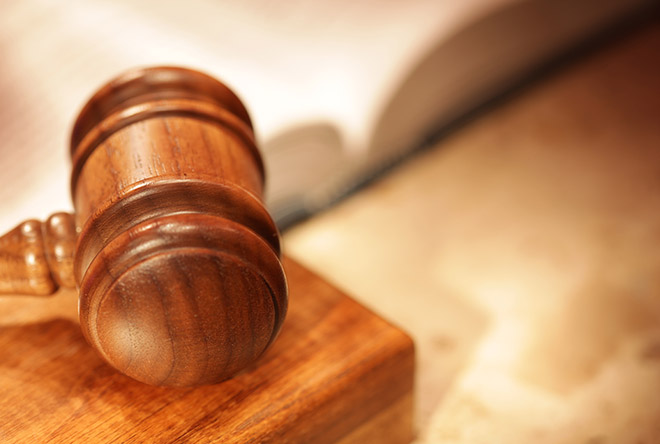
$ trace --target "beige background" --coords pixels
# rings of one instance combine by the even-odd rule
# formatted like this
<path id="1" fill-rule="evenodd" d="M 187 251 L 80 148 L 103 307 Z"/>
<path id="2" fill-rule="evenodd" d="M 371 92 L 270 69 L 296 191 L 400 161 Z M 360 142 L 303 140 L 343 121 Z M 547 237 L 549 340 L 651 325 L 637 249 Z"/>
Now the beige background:
<path id="1" fill-rule="evenodd" d="M 660 116 L 660 28 L 656 22 L 633 35 L 620 40 L 553 75 L 452 134 L 387 177 L 333 209 L 285 233 L 285 251 L 412 333 L 418 348 L 417 415 L 421 442 L 482 443 L 650 443 L 660 441 Z"/>

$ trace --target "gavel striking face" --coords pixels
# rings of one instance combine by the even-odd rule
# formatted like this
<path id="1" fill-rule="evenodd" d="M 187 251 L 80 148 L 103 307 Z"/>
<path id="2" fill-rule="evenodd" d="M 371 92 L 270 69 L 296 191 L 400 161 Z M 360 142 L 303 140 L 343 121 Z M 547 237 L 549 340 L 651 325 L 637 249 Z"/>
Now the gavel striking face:
<path id="1" fill-rule="evenodd" d="M 52 294 L 59 286 L 79 288 L 79 318 L 83 335 L 108 363 L 126 375 L 149 384 L 179 386 L 210 384 L 229 378 L 257 359 L 277 336 L 287 310 L 287 286 L 280 259 L 278 231 L 261 200 L 264 175 L 249 116 L 238 98 L 226 86 L 199 72 L 178 68 L 152 68 L 128 72 L 100 89 L 83 108 L 73 128 L 71 140 L 72 171 L 71 186 L 75 215 L 58 213 L 43 224 L 29 220 L 0 239 L 0 293 Z"/>

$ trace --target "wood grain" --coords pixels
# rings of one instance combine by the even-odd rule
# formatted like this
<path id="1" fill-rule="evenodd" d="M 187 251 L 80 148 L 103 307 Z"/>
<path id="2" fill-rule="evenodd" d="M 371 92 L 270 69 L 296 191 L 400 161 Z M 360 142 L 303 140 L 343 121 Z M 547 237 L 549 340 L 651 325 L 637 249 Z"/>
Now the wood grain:
<path id="1" fill-rule="evenodd" d="M 51 295 L 60 287 L 71 288 L 76 287 L 73 277 L 72 260 L 76 234 L 72 216 L 66 213 L 58 213 L 51 216 L 45 223 L 35 220 L 27 220 L 0 238 L 0 294 L 26 294 L 46 296 Z"/>
<path id="2" fill-rule="evenodd" d="M 0 293 L 53 294 L 60 286 L 79 287 L 80 326 L 85 337 L 105 360 L 120 371 L 140 381 L 156 385 L 187 386 L 216 383 L 230 377 L 254 361 L 275 340 L 287 312 L 287 284 L 280 260 L 279 232 L 262 202 L 264 170 L 247 111 L 239 100 L 224 84 L 199 72 L 179 68 L 161 67 L 131 70 L 101 88 L 83 108 L 73 128 L 71 140 L 72 171 L 71 186 L 75 215 L 58 214 L 42 226 L 38 221 L 27 221 L 0 240 Z"/>
<path id="3" fill-rule="evenodd" d="M 41 442 L 141 442 L 300 443 L 403 443 L 411 440 L 411 404 L 414 362 L 413 346 L 409 337 L 294 262 L 285 259 L 285 266 L 290 282 L 290 312 L 279 339 L 259 361 L 234 378 L 217 385 L 192 388 L 163 388 L 142 384 L 116 372 L 102 361 L 85 343 L 76 324 L 66 320 L 45 318 L 28 325 L 6 325 L 0 328 L 0 347 L 3 351 L 0 368 L 0 439 L 6 443 Z M 11 313 L 11 304 L 4 309 Z"/>

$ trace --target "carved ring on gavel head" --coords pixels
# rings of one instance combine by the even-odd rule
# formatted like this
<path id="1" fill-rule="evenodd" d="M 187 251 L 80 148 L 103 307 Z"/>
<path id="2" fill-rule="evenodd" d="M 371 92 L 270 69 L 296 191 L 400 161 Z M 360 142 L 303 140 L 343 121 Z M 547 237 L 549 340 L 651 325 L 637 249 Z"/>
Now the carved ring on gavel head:
<path id="1" fill-rule="evenodd" d="M 229 378 L 258 358 L 277 336 L 287 310 L 287 286 L 280 259 L 278 231 L 261 200 L 264 175 L 249 116 L 239 99 L 219 81 L 195 71 L 179 68 L 160 67 L 130 71 L 102 87 L 83 108 L 73 128 L 71 140 L 72 173 L 70 186 L 76 215 L 57 213 L 45 223 L 26 221 L 0 239 L 0 292 L 7 294 L 52 294 L 59 287 L 79 287 L 79 321 L 85 338 L 110 365 L 136 380 L 155 385 L 188 386 L 214 383 Z"/>

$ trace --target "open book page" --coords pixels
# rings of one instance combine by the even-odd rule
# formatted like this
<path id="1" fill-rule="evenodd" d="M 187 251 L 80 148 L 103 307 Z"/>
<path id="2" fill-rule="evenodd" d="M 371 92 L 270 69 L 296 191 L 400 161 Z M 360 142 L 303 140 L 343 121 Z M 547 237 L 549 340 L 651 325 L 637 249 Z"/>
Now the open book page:
<path id="1" fill-rule="evenodd" d="M 278 218 L 318 207 L 406 145 L 412 146 L 433 120 L 465 105 L 465 85 L 450 82 L 452 78 L 463 79 L 484 63 L 502 67 L 516 61 L 517 45 L 507 45 L 500 53 L 484 46 L 499 29 L 492 29 L 474 45 L 471 37 L 443 52 L 444 45 L 499 11 L 550 0 L 455 0 L 307 2 L 292 0 L 286 2 L 189 0 L 184 2 L 113 0 L 52 2 L 47 0 L 28 0 L 6 4 L 0 17 L 0 48 L 3 63 L 0 67 L 0 161 L 4 167 L 0 179 L 0 231 L 28 217 L 46 218 L 51 212 L 70 209 L 68 143 L 69 130 L 81 106 L 98 87 L 125 69 L 148 65 L 181 65 L 199 69 L 224 80 L 241 97 L 250 112 L 266 161 L 268 177 L 267 202 Z M 615 11 L 607 5 L 636 4 L 644 0 L 561 0 L 554 13 L 562 17 L 573 16 L 572 3 L 591 5 L 587 11 Z M 493 72 L 480 78 L 498 80 L 480 85 L 467 84 L 470 100 L 508 76 Z M 561 20 L 550 20 L 539 43 L 554 41 L 552 30 Z M 509 43 L 534 30 L 528 26 L 507 34 Z M 504 24 L 511 28 L 527 19 L 524 15 Z M 544 24 L 545 16 L 530 8 L 537 21 Z M 535 53 L 533 44 L 525 46 L 528 55 Z M 574 20 L 573 28 L 580 28 L 580 20 Z M 450 75 L 449 82 L 437 76 Z M 400 96 L 412 88 L 413 94 Z"/>
<path id="2" fill-rule="evenodd" d="M 356 106 L 336 115 L 333 121 L 341 123 L 339 129 L 320 122 L 310 125 L 300 125 L 266 142 L 266 157 L 275 172 L 284 171 L 296 172 L 275 182 L 270 197 L 277 218 L 284 224 L 302 214 L 313 213 L 392 164 L 414 148 L 422 146 L 449 123 L 519 82 L 540 66 L 593 35 L 600 32 L 653 2 L 645 0 L 530 0 L 526 1 L 476 2 L 453 8 L 445 7 L 451 14 L 445 15 L 446 21 L 437 20 L 438 25 L 398 58 L 393 58 L 389 63 L 375 64 L 378 72 L 372 72 L 356 58 L 352 74 L 373 75 L 379 88 L 369 89 L 370 81 L 366 76 L 355 83 L 346 80 L 345 86 L 364 86 L 365 94 L 355 93 L 362 103 L 356 105 L 348 96 L 342 104 Z M 356 55 L 377 53 L 378 48 L 361 48 Z M 394 34 L 382 38 L 383 45 L 388 45 Z M 394 29 L 395 20 L 385 24 Z"/>
<path id="3" fill-rule="evenodd" d="M 30 0 L 6 4 L 0 17 L 0 45 L 3 61 L 0 70 L 0 95 L 3 105 L 0 111 L 0 160 L 4 168 L 0 180 L 0 229 L 6 229 L 26 217 L 44 218 L 53 211 L 70 209 L 69 188 L 68 133 L 79 109 L 97 87 L 127 68 L 164 63 L 198 68 L 222 79 L 239 94 L 252 114 L 258 137 L 266 150 L 292 127 L 310 126 L 313 140 L 321 139 L 318 156 L 311 150 L 302 150 L 301 158 L 308 166 L 299 172 L 269 167 L 269 184 L 275 194 L 292 188 L 307 189 L 306 173 L 317 179 L 323 172 L 313 172 L 313 165 L 336 165 L 327 159 L 340 156 L 338 151 L 363 149 L 367 143 L 369 128 L 388 90 L 439 35 L 450 34 L 473 16 L 510 0 L 386 2 L 311 2 L 293 1 L 273 3 L 263 1 L 219 2 L 203 0 L 176 2 L 115 0 L 54 2 L 43 0 Z M 330 131 L 317 133 L 312 129 L 319 124 Z M 304 134 L 297 137 L 299 144 L 306 141 Z"/>

